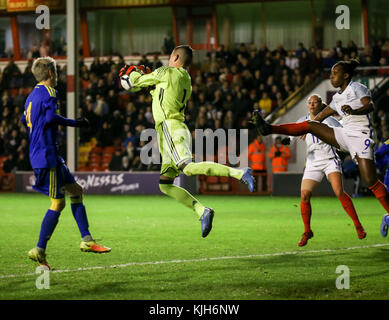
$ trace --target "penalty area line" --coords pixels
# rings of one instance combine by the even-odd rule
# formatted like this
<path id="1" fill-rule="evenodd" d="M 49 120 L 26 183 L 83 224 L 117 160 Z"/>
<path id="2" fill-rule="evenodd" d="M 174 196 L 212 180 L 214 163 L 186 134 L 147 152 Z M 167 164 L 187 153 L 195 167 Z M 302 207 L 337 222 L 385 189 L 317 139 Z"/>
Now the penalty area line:
<path id="1" fill-rule="evenodd" d="M 313 250 L 299 251 L 281 252 L 261 254 L 255 254 L 236 256 L 229 256 L 209 257 L 193 259 L 181 259 L 161 261 L 139 262 L 131 262 L 123 264 L 119 264 L 106 266 L 96 266 L 72 269 L 53 270 L 49 273 L 65 273 L 85 271 L 90 271 L 103 269 L 107 269 L 124 268 L 134 266 L 142 266 L 153 265 L 168 264 L 191 263 L 222 260 L 245 259 L 277 256 L 298 255 L 302 254 L 323 253 L 364 249 L 377 248 L 382 247 L 389 246 L 389 242 L 384 244 L 375 244 L 371 245 L 350 247 L 346 248 L 328 249 Z M 0 279 L 17 278 L 38 275 L 35 273 L 27 273 L 25 274 L 20 274 L 0 275 Z"/>

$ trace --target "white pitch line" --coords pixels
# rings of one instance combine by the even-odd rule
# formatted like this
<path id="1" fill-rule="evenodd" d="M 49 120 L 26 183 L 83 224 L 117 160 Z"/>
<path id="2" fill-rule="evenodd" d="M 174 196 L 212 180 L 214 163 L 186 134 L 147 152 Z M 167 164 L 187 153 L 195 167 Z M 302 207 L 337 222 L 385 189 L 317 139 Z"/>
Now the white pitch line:
<path id="1" fill-rule="evenodd" d="M 311 250 L 303 251 L 281 252 L 272 253 L 264 254 L 255 254 L 239 256 L 227 256 L 213 257 L 193 259 L 185 259 L 162 261 L 138 262 L 131 262 L 123 264 L 112 265 L 108 266 L 97 266 L 81 268 L 72 269 L 54 270 L 50 273 L 63 273 L 83 271 L 88 271 L 102 269 L 124 268 L 132 266 L 158 265 L 161 264 L 188 263 L 223 260 L 240 259 L 253 258 L 264 257 L 281 256 L 301 254 L 322 253 L 353 250 L 375 248 L 389 246 L 389 242 L 384 244 L 377 244 L 362 246 L 358 246 L 346 248 L 331 249 Z M 36 273 L 25 273 L 27 274 L 0 275 L 0 279 L 15 278 L 30 276 L 36 276 Z"/>

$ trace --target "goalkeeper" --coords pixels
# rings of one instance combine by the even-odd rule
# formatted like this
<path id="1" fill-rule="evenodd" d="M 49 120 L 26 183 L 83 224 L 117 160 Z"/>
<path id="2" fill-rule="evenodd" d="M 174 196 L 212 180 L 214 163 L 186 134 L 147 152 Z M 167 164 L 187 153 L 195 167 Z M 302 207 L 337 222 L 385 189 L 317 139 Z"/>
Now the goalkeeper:
<path id="1" fill-rule="evenodd" d="M 214 210 L 203 205 L 186 190 L 173 184 L 174 179 L 182 172 L 188 176 L 199 175 L 232 177 L 248 185 L 249 191 L 254 192 L 254 182 L 250 168 L 238 169 L 212 162 L 202 162 L 196 163 L 192 162 L 192 153 L 190 147 L 191 135 L 184 121 L 184 110 L 192 91 L 190 76 L 186 69 L 191 65 L 193 55 L 191 46 L 183 45 L 175 48 L 170 55 L 168 67 L 163 66 L 148 74 L 144 74 L 144 70 L 135 66 L 124 66 L 120 71 L 119 76 L 128 75 L 130 88 L 135 87 L 147 87 L 155 85 L 155 89 L 150 91 L 153 99 L 152 110 L 155 122 L 155 127 L 158 134 L 159 149 L 162 159 L 159 185 L 161 192 L 175 199 L 187 207 L 193 209 L 199 217 L 201 222 L 202 237 L 206 237 L 212 229 L 212 223 L 214 215 Z"/>

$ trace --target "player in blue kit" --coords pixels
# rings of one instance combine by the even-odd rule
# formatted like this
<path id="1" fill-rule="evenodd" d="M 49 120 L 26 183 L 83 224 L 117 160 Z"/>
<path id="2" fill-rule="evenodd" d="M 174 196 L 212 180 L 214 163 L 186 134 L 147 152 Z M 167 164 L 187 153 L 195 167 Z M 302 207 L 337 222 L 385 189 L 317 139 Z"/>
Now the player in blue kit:
<path id="1" fill-rule="evenodd" d="M 386 169 L 384 180 L 384 184 L 389 191 L 389 140 L 386 140 L 376 151 L 375 153 L 376 163 L 379 168 Z M 383 237 L 386 237 L 388 233 L 388 225 L 389 225 L 387 216 L 384 216 L 381 223 L 380 232 Z"/>
<path id="2" fill-rule="evenodd" d="M 58 113 L 57 91 L 53 87 L 57 86 L 57 73 L 55 60 L 50 57 L 43 57 L 35 60 L 32 67 L 32 72 L 38 83 L 28 97 L 25 103 L 24 113 L 21 120 L 28 130 L 30 147 L 29 155 L 31 164 L 36 178 L 34 189 L 50 197 L 51 205 L 42 222 L 38 243 L 36 247 L 30 250 L 28 254 L 29 258 L 38 262 L 41 266 L 51 269 L 46 259 L 46 246 L 58 222 L 60 214 L 65 206 L 65 191 L 69 194 L 71 202 L 71 209 L 81 234 L 82 240 L 80 246 L 82 252 L 108 253 L 111 249 L 97 244 L 93 239 L 89 231 L 89 226 L 85 208 L 82 201 L 83 189 L 75 180 L 62 158 L 58 154 L 57 130 L 59 125 L 75 127 L 85 127 L 89 125 L 87 118 L 80 118 L 75 120 L 62 117 Z"/>
<path id="3" fill-rule="evenodd" d="M 387 168 L 386 169 L 384 181 L 384 184 L 389 191 L 389 140 L 386 140 L 376 151 L 375 153 L 377 166 L 383 169 Z"/>

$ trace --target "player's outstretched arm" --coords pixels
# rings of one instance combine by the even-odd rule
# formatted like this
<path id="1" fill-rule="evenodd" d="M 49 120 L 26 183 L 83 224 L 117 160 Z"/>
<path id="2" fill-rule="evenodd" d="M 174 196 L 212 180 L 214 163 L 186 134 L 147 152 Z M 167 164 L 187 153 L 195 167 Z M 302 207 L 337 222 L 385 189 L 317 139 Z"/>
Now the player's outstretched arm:
<path id="1" fill-rule="evenodd" d="M 57 114 L 56 111 L 52 110 L 53 109 L 48 109 L 45 114 L 46 122 L 52 124 L 57 124 L 65 126 L 76 127 L 87 127 L 89 126 L 89 122 L 86 118 L 70 119 Z"/>
<path id="2" fill-rule="evenodd" d="M 163 78 L 167 71 L 167 67 L 163 66 L 157 69 L 150 73 L 147 73 L 147 69 L 139 67 L 133 66 L 129 66 L 128 68 L 120 72 L 119 77 L 126 73 L 129 77 L 131 86 L 140 87 L 147 87 L 155 85 L 163 81 Z"/>
<path id="3" fill-rule="evenodd" d="M 329 106 L 327 106 L 319 113 L 318 113 L 314 119 L 314 121 L 322 122 L 323 121 L 330 116 L 336 114 L 336 111 Z"/>

